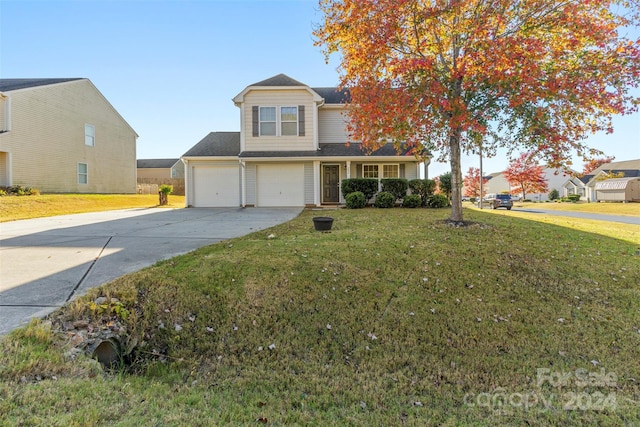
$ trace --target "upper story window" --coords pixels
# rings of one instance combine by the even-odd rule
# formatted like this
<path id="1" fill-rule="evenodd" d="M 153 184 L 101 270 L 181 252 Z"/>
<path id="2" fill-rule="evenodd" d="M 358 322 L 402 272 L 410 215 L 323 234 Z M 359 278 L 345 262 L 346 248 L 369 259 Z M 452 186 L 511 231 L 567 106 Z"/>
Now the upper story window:
<path id="1" fill-rule="evenodd" d="M 305 109 L 303 105 L 298 106 L 252 106 L 252 113 L 253 131 L 252 133 L 254 137 L 263 136 L 305 136 Z"/>
<path id="2" fill-rule="evenodd" d="M 276 107 L 260 107 L 259 120 L 259 126 L 261 136 L 275 136 L 277 127 L 276 124 Z"/>
<path id="3" fill-rule="evenodd" d="M 281 107 L 280 113 L 281 125 L 281 136 L 294 136 L 298 134 L 298 107 Z"/>
<path id="4" fill-rule="evenodd" d="M 85 145 L 94 147 L 95 143 L 95 128 L 94 126 L 89 124 L 85 124 Z"/>

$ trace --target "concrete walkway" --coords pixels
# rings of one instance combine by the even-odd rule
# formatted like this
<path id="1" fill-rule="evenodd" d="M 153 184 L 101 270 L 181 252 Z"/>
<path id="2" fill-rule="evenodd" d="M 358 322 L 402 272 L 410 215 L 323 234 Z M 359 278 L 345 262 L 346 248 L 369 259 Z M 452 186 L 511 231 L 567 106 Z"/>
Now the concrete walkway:
<path id="1" fill-rule="evenodd" d="M 133 209 L 51 217 L 0 223 L 0 334 L 4 334 L 34 317 L 42 317 L 89 289 L 171 257 L 189 252 L 200 247 L 247 234 L 289 221 L 301 213 L 301 208 L 205 208 L 171 209 L 154 208 L 150 209 Z"/>

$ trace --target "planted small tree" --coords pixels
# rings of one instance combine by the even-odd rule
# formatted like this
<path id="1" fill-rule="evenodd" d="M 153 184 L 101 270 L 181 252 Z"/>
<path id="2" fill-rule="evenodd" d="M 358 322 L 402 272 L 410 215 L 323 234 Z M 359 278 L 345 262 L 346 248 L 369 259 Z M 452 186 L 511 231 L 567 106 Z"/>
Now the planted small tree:
<path id="1" fill-rule="evenodd" d="M 165 184 L 161 184 L 159 187 L 159 202 L 160 206 L 163 206 L 168 204 L 168 195 L 172 193 L 173 189 L 172 185 Z"/>

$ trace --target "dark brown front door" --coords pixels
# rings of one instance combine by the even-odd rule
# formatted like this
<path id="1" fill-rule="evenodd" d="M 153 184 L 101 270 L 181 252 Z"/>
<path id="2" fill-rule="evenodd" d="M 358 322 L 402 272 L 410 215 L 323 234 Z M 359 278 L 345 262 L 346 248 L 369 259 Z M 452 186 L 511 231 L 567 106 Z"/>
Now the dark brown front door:
<path id="1" fill-rule="evenodd" d="M 339 203 L 339 165 L 323 165 L 323 203 Z"/>

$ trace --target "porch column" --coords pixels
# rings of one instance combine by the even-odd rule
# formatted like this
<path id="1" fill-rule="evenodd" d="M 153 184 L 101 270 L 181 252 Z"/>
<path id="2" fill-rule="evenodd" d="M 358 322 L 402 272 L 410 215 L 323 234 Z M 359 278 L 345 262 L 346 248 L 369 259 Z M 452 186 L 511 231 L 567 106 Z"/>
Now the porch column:
<path id="1" fill-rule="evenodd" d="M 241 207 L 246 207 L 246 178 L 245 163 L 243 160 L 239 160 L 240 172 L 240 177 L 241 183 L 240 182 L 241 189 L 240 187 L 241 195 Z"/>
<path id="2" fill-rule="evenodd" d="M 346 178 L 349 179 L 351 178 L 350 168 L 351 164 L 351 162 L 352 161 L 348 160 L 346 162 Z"/>
<path id="3" fill-rule="evenodd" d="M 313 162 L 313 170 L 314 192 L 314 203 L 317 207 L 321 205 L 321 189 L 322 181 L 321 183 L 320 163 L 319 159 Z"/>

